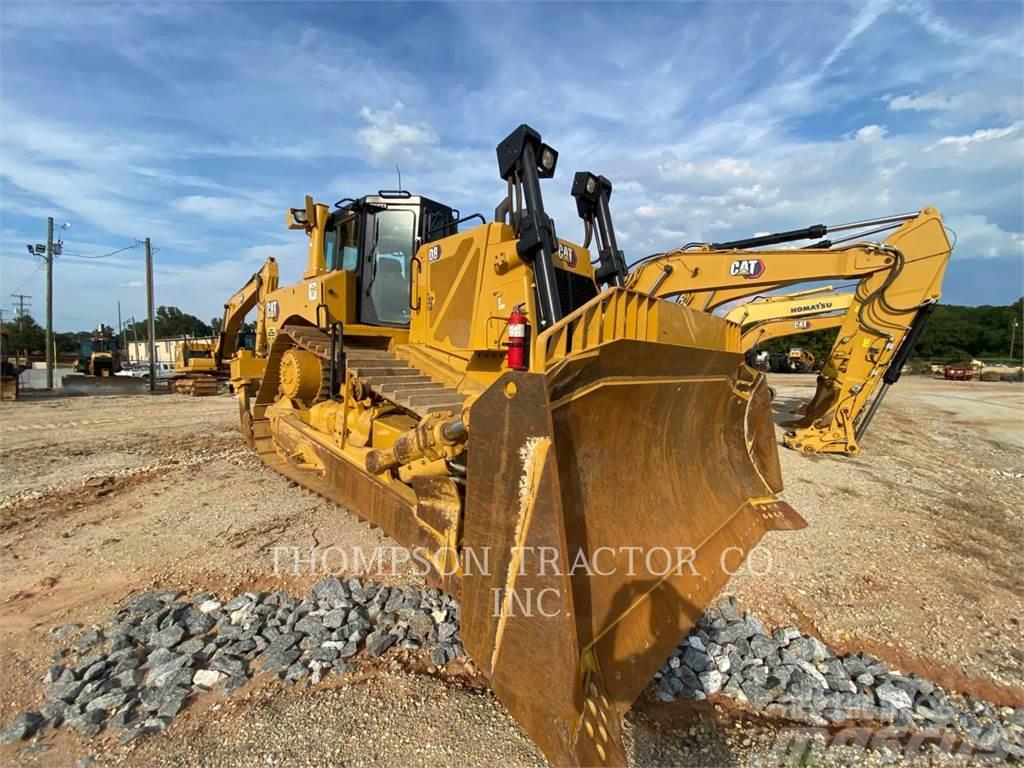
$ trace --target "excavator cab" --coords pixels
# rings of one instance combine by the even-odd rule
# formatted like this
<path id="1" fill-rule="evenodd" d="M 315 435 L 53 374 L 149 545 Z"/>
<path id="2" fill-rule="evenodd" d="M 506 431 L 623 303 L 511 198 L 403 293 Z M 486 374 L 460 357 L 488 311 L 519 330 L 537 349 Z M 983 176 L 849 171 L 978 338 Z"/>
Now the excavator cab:
<path id="1" fill-rule="evenodd" d="M 380 190 L 376 195 L 338 201 L 329 216 L 323 235 L 324 264 L 329 271 L 347 270 L 356 274 L 356 313 L 360 324 L 406 327 L 410 321 L 410 282 L 416 253 L 420 246 L 455 233 L 459 216 L 458 211 L 435 201 L 403 191 Z"/>

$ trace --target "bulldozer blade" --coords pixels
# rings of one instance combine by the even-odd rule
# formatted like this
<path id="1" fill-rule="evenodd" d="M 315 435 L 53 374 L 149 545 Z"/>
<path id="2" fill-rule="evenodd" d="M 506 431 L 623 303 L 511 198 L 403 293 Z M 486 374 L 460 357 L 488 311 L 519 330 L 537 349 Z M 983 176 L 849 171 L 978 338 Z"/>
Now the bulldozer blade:
<path id="1" fill-rule="evenodd" d="M 803 519 L 774 495 L 782 485 L 765 376 L 743 365 L 740 353 L 621 339 L 568 358 L 547 373 L 506 373 L 471 405 L 462 560 L 462 633 L 464 645 L 488 676 L 495 694 L 554 765 L 621 765 L 626 762 L 619 720 L 766 530 L 803 528 Z"/>
<path id="2" fill-rule="evenodd" d="M 125 376 L 91 376 L 80 374 L 67 374 L 62 377 L 60 387 L 63 395 L 125 395 L 144 394 L 148 393 L 148 382 L 143 379 Z"/>

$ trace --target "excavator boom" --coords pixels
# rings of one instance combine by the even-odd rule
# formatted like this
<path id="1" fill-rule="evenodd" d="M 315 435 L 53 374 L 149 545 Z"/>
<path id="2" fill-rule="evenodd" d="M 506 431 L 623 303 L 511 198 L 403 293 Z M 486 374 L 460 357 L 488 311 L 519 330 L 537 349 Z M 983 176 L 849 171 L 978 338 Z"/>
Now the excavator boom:
<path id="1" fill-rule="evenodd" d="M 853 455 L 860 452 L 859 442 L 887 387 L 897 380 L 933 304 L 941 297 L 941 284 L 951 251 L 939 211 L 924 207 L 917 215 L 880 220 L 896 228 L 883 243 L 857 242 L 839 247 L 745 250 L 751 241 L 739 241 L 741 248 L 717 249 L 709 246 L 674 251 L 644 260 L 631 271 L 625 286 L 649 295 L 675 299 L 687 306 L 709 312 L 725 303 L 809 281 L 835 279 L 860 279 L 829 357 L 821 371 L 816 392 L 803 418 L 791 425 L 795 428 L 785 436 L 785 446 L 805 452 L 833 452 Z"/>

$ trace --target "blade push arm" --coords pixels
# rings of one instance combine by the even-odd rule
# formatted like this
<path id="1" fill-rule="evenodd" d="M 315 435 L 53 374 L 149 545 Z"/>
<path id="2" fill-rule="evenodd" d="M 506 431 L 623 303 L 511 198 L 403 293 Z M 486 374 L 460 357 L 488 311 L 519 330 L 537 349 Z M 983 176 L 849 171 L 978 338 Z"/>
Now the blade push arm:
<path id="1" fill-rule="evenodd" d="M 237 348 L 237 339 L 245 317 L 263 298 L 267 293 L 277 290 L 279 279 L 278 265 L 273 257 L 269 257 L 260 270 L 252 275 L 245 285 L 224 304 L 224 314 L 215 354 L 215 359 L 218 366 L 225 360 L 234 356 Z M 256 344 L 256 356 L 265 356 L 267 352 L 266 326 L 264 312 L 257 312 Z"/>

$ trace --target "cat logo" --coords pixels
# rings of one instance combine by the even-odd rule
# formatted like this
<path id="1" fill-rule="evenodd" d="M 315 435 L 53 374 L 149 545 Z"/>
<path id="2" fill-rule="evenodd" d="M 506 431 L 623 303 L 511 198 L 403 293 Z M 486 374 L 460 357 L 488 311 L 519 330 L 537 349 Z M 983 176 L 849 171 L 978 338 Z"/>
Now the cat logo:
<path id="1" fill-rule="evenodd" d="M 279 304 L 277 300 L 270 300 L 267 304 L 267 316 L 272 320 L 277 320 L 279 313 Z"/>
<path id="2" fill-rule="evenodd" d="M 793 323 L 794 328 L 799 330 L 806 329 L 810 326 L 810 322 L 806 320 L 798 320 Z"/>
<path id="3" fill-rule="evenodd" d="M 577 261 L 576 253 L 573 248 L 562 243 L 558 243 L 558 257 L 570 267 L 575 268 Z"/>
<path id="4" fill-rule="evenodd" d="M 760 277 L 765 272 L 765 266 L 763 261 L 759 259 L 745 259 L 733 261 L 730 266 L 730 275 L 734 277 L 742 277 L 746 279 L 752 279 Z"/>

